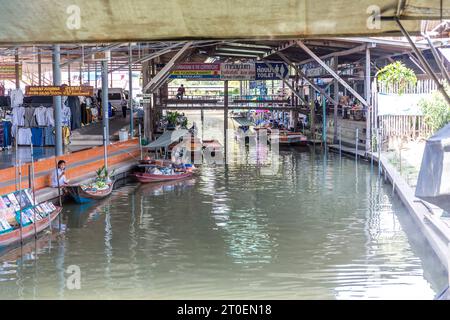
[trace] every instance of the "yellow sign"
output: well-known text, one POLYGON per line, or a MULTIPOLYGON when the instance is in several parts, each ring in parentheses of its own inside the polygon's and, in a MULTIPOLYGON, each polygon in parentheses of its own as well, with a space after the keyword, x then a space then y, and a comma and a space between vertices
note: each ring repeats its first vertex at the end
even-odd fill
MULTIPOLYGON (((13 63, 6 64, 2 63, 0 63, 0 80, 14 80, 16 79, 15 72, 15 64, 13 63)), ((19 80, 23 79, 22 78, 22 66, 23 65, 19 64, 19 80)))
POLYGON ((25 91, 25 96, 92 96, 94 87, 90 86, 26 86, 25 91))

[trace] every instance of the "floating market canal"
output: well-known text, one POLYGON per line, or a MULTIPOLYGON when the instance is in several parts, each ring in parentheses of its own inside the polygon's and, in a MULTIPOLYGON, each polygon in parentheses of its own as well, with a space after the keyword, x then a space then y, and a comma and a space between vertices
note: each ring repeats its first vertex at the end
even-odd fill
MULTIPOLYGON (((446 274, 397 197, 391 197, 392 187, 382 182, 369 164, 359 163, 332 153, 326 153, 320 148, 310 148, 279 150, 280 169, 276 175, 264 175, 258 166, 247 163, 224 165, 203 165, 195 178, 170 183, 141 185, 131 182, 115 190, 111 198, 90 204, 65 206, 61 233, 55 223, 53 233, 47 233, 19 248, 2 254, 0 273, 0 297, 4 299, 87 298, 217 298, 329 299, 364 298, 378 299, 391 298, 419 298, 432 299, 446 284, 446 274), (68 284, 73 266, 81 271, 80 288, 71 290, 68 284)), ((250 151, 240 155, 249 160, 256 155, 250 151)))

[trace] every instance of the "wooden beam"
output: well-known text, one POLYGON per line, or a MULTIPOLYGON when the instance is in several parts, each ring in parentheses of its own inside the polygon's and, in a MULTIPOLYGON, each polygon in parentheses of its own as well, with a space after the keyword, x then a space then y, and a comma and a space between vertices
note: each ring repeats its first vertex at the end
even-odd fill
POLYGON ((368 107, 369 105, 367 101, 360 95, 349 85, 334 71, 324 62, 316 55, 301 41, 297 41, 297 44, 307 53, 315 60, 327 71, 337 80, 349 91, 364 105, 368 107))

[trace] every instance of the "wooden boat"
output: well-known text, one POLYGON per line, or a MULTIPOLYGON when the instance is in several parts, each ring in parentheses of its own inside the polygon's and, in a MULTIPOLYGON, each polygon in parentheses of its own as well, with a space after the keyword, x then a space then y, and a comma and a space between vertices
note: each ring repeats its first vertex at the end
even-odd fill
MULTIPOLYGON (((308 140, 306 136, 299 132, 292 132, 284 130, 279 130, 278 139, 278 141, 281 146, 284 145, 299 145, 306 146, 308 142, 308 140)), ((271 141, 274 139, 274 135, 273 131, 271 131, 268 139, 271 141)))
POLYGON ((62 207, 57 207, 54 211, 50 213, 50 219, 48 216, 26 226, 22 227, 22 231, 18 228, 8 231, 4 233, 0 234, 0 246, 7 246, 21 241, 34 236, 36 227, 36 233, 39 233, 49 227, 52 221, 56 219, 56 217, 62 212, 62 207))
POLYGON ((66 188, 71 196, 77 204, 83 204, 94 200, 98 200, 103 199, 107 197, 113 192, 114 182, 112 182, 107 184, 107 189, 100 189, 90 190, 89 188, 85 188, 81 185, 67 186, 66 188))
POLYGON ((142 159, 144 160, 139 160, 139 164, 144 165, 149 165, 164 166, 168 166, 172 164, 172 162, 171 160, 161 159, 142 159))
POLYGON ((135 177, 137 178, 139 182, 143 183, 160 182, 178 180, 184 179, 192 176, 194 172, 181 172, 183 173, 179 173, 171 175, 158 174, 144 173, 135 173, 135 177))

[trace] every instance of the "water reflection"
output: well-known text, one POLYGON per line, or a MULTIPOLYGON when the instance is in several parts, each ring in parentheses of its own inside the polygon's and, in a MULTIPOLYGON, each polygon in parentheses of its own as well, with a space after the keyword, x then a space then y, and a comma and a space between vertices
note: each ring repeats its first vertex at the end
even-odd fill
POLYGON ((446 275, 398 199, 391 196, 391 190, 366 163, 355 166, 354 160, 323 152, 321 148, 280 150, 278 171, 268 176, 261 161, 271 156, 266 145, 240 155, 239 147, 231 146, 237 157, 245 161, 241 164, 235 162, 227 166, 205 164, 195 178, 182 181, 143 185, 132 183, 114 191, 110 198, 84 206, 67 205, 64 214, 64 232, 45 235, 35 243, 4 255, 0 261, 0 298, 24 298, 151 298, 206 299, 247 298, 325 299, 358 298, 431 298, 446 285, 446 275), (81 290, 68 290, 65 285, 68 275, 63 272, 71 265, 79 265, 82 275, 81 290))

